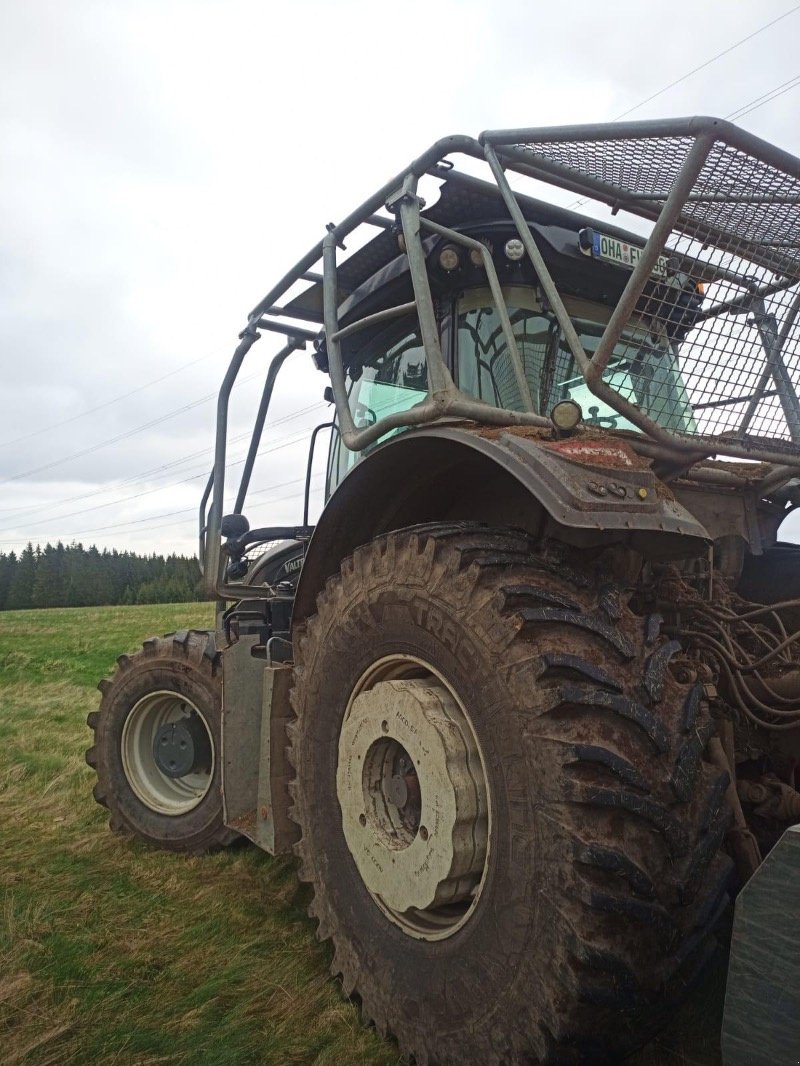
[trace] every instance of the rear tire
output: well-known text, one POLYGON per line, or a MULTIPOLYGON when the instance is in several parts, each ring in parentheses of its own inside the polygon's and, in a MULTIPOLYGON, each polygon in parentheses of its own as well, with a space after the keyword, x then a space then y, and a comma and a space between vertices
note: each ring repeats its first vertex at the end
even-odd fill
POLYGON ((570 561, 563 552, 538 552, 525 534, 460 524, 417 527, 380 538, 354 552, 318 599, 318 611, 298 637, 289 756, 296 769, 292 816, 300 827, 300 876, 314 887, 312 914, 336 948, 332 968, 362 1001, 364 1015, 422 1064, 611 1062, 650 1039, 688 988, 715 945, 711 929, 725 907, 731 861, 720 850, 729 823, 722 799, 728 779, 702 757, 713 726, 699 686, 679 684, 668 667, 679 646, 659 636, 658 617, 637 618, 596 560, 594 569, 570 561), (462 705, 480 751, 489 801, 489 844, 479 894, 464 919, 439 939, 414 936, 377 900, 347 843, 337 785, 340 741, 351 697, 376 663, 399 656, 424 663, 462 705))
POLYGON ((94 744, 86 751, 86 761, 98 774, 93 793, 95 800, 109 810, 111 829, 129 832, 164 849, 198 854, 225 846, 237 839, 237 834, 224 826, 220 768, 222 695, 220 663, 212 632, 185 631, 162 638, 149 638, 135 656, 120 655, 115 677, 99 682, 102 698, 99 710, 90 713, 86 722, 95 733, 94 744), (187 767, 185 774, 175 777, 161 771, 153 753, 154 741, 163 725, 192 720, 197 749, 196 766, 187 767))

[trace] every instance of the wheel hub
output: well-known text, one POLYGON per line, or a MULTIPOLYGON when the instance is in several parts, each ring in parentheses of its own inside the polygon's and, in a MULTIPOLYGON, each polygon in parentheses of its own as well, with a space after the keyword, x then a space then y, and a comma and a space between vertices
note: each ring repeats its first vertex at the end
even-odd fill
POLYGON ((165 723, 157 732, 153 744, 153 754, 158 768, 169 777, 175 779, 183 777, 189 773, 208 772, 211 762, 211 750, 207 731, 195 714, 177 721, 165 723))
POLYGON ((367 889, 393 912, 424 911, 470 899, 480 880, 487 857, 487 801, 485 783, 475 739, 456 698, 436 679, 383 680, 354 698, 340 736, 337 788, 345 838, 367 889))

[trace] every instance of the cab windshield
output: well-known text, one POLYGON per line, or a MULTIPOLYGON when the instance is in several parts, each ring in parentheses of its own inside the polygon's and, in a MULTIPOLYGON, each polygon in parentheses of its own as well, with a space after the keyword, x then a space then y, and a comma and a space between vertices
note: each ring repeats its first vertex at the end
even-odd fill
MULTIPOLYGON (((459 302, 457 337, 457 380, 461 390, 496 407, 519 412, 532 409, 537 413, 547 415, 555 404, 568 398, 577 401, 583 410, 585 423, 636 430, 635 426, 592 394, 580 373, 554 314, 538 307, 528 290, 507 293, 509 315, 523 368, 530 398, 523 395, 494 304, 486 293, 468 294, 459 302)), ((602 378, 615 390, 665 428, 681 432, 696 432, 696 425, 680 371, 677 349, 665 335, 651 334, 644 325, 633 325, 624 332, 615 349, 602 378)), ((591 357, 599 345, 610 311, 601 305, 575 300, 566 303, 586 354, 591 357)))
MULTIPOLYGON (((635 426, 592 394, 577 367, 554 314, 539 306, 532 289, 520 288, 504 292, 529 394, 523 396, 495 306, 487 290, 467 292, 457 303, 452 373, 462 392, 493 406, 517 412, 533 409, 537 413, 547 415, 558 401, 571 398, 581 405, 585 423, 611 428, 636 430, 635 426)), ((427 396, 427 362, 415 315, 396 320, 369 341, 348 363, 347 386, 350 409, 356 426, 364 429, 392 413, 408 410, 427 396)), ((643 326, 634 325, 625 331, 603 376, 608 384, 665 428, 680 432, 696 432, 695 422, 678 363, 677 345, 671 345, 666 336, 655 336, 643 326)), ((569 299, 565 303, 589 357, 597 349, 610 313, 607 306, 569 299)), ((328 474, 329 492, 358 460, 379 442, 359 454, 344 447, 335 432, 328 474)), ((390 430, 381 441, 403 430, 390 430)))

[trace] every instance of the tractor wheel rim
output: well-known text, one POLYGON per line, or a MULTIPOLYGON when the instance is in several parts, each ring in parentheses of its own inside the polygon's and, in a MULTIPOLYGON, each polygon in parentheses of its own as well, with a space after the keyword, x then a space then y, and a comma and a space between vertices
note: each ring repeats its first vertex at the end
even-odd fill
POLYGON ((125 721, 121 738, 121 756, 124 773, 133 792, 143 804, 156 813, 171 816, 183 815, 198 807, 211 788, 215 766, 215 751, 213 739, 207 722, 193 701, 173 691, 161 690, 147 694, 133 706, 125 721), (154 754, 154 743, 162 727, 194 716, 199 720, 207 736, 210 750, 210 766, 195 769, 180 777, 170 777, 159 767, 154 754))
POLYGON ((461 700, 439 672, 416 657, 395 654, 377 661, 359 680, 351 695, 338 743, 337 790, 345 839, 364 885, 380 909, 409 935, 422 940, 442 940, 462 928, 474 913, 485 878, 489 846, 490 806, 484 761, 473 726, 461 700))

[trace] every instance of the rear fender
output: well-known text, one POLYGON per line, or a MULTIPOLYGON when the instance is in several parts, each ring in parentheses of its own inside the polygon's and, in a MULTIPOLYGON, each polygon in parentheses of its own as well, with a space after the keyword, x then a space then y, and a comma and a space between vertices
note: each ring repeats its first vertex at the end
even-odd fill
POLYGON ((696 553, 709 536, 703 526, 669 494, 626 444, 617 440, 579 437, 556 443, 540 434, 441 426, 409 431, 390 439, 357 463, 332 494, 317 524, 307 550, 294 605, 293 626, 310 616, 325 581, 338 571, 341 561, 357 547, 384 533, 422 522, 464 520, 523 528, 535 537, 552 536, 583 547, 621 542, 651 558, 696 553))

